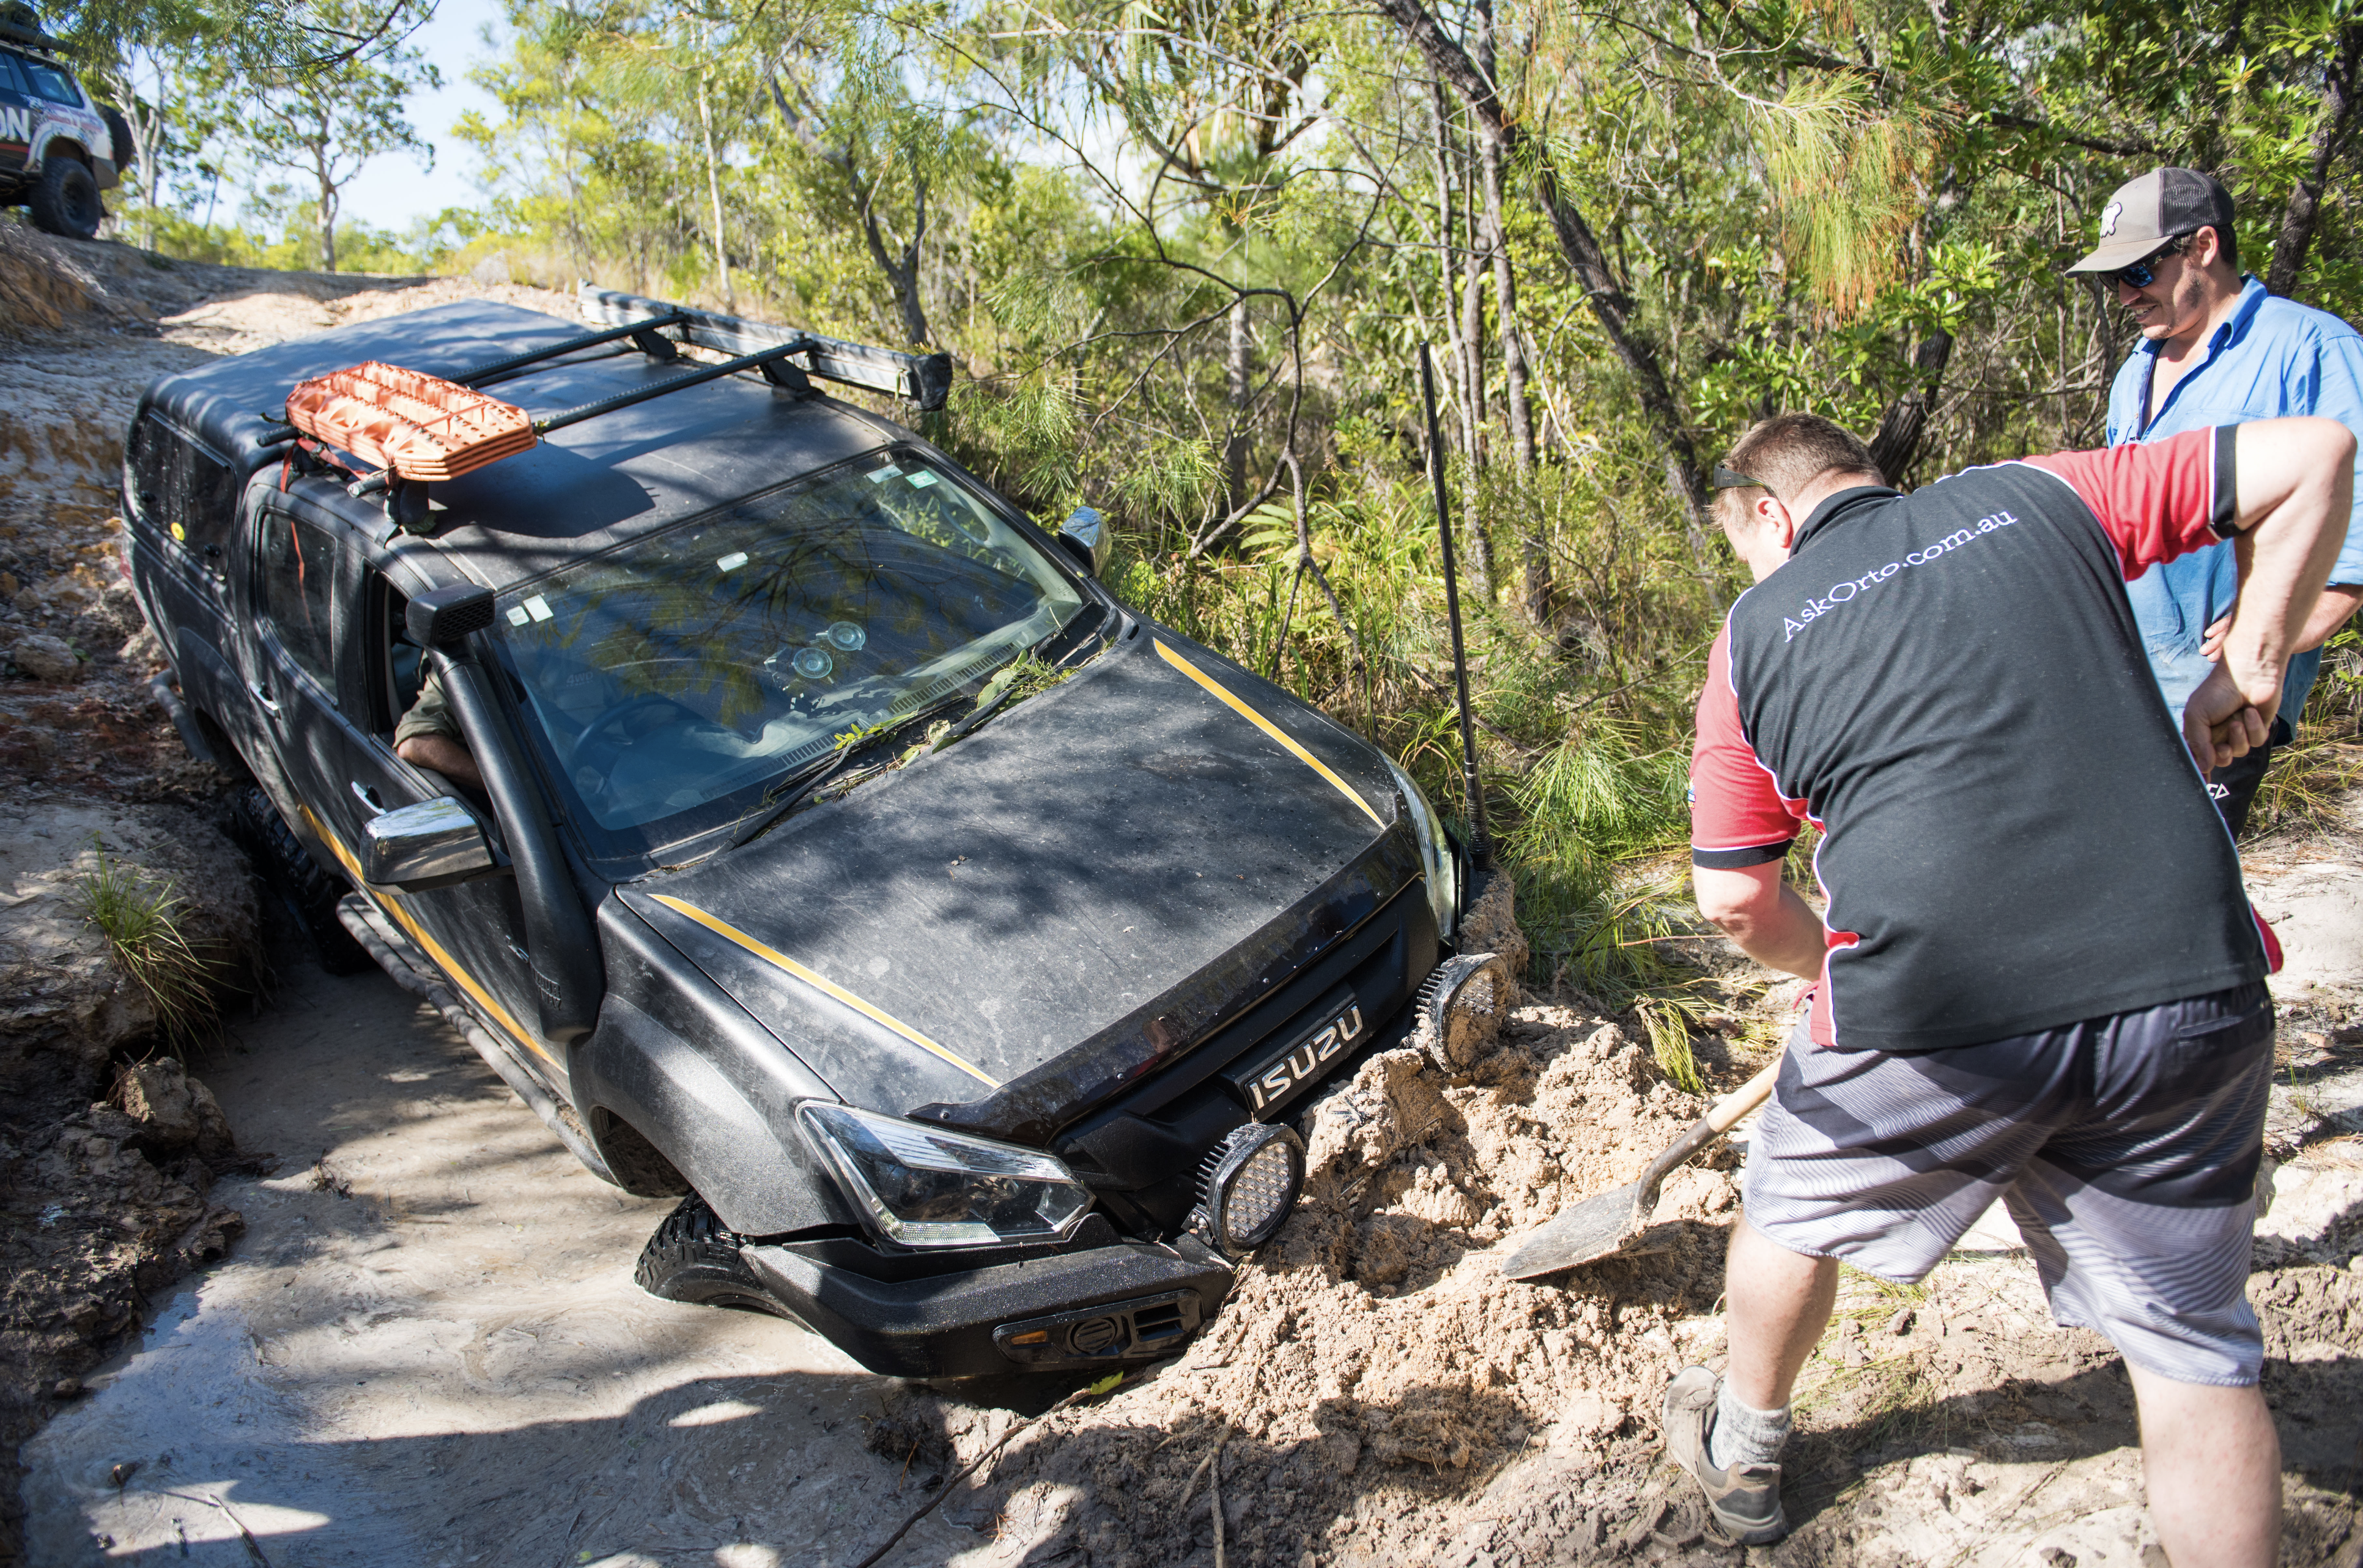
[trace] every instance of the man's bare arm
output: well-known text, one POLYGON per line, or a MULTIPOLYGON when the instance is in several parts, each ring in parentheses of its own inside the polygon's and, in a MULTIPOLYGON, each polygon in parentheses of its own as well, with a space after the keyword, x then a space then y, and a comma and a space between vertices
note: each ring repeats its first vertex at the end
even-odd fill
POLYGON ((2324 587, 2298 642, 2298 651, 2302 652, 2319 648, 2339 630, 2363 603, 2363 585, 2334 584, 2324 587))
POLYGON ((416 735, 396 743, 395 755, 414 765, 431 770, 469 787, 481 790, 484 787, 483 776, 469 749, 459 741, 439 734, 416 735))
MULTIPOLYGON (((2324 587, 2314 610, 2299 639, 2297 652, 2305 652, 2323 646, 2363 604, 2363 584, 2332 584, 2324 587)), ((2202 655, 2212 662, 2219 658, 2224 635, 2231 624, 2232 616, 2228 612, 2207 628, 2201 648, 2202 655)))
POLYGON ((1827 937, 1824 922, 1781 877, 1781 862, 1735 869, 1692 866, 1694 895, 1700 910, 1758 962, 1812 980, 1819 978, 1826 951, 1827 937))
POLYGON ((2223 658, 2184 708, 2184 730, 2195 760, 2206 770, 2221 767, 2264 742, 2278 701, 2286 660, 2298 650, 2342 544, 2352 505, 2355 438, 2335 420, 2293 417, 2243 425, 2230 432, 2235 443, 2238 593, 2222 644, 2223 658))

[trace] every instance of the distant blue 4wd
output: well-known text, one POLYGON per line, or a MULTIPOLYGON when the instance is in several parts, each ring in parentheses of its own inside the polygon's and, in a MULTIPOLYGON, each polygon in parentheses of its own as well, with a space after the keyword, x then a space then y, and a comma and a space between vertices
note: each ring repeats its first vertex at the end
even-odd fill
POLYGON ((813 389, 819 378, 941 406, 950 365, 584 287, 586 327, 503 305, 462 303, 358 325, 167 377, 144 395, 128 442, 124 500, 133 583, 174 669, 160 691, 194 748, 251 775, 247 835, 330 962, 369 959, 438 1006, 591 1170, 634 1193, 687 1195, 640 1260, 640 1283, 670 1298, 754 1307, 802 1320, 877 1371, 921 1377, 1112 1363, 1171 1352, 1222 1303, 1238 1254, 1276 1229, 1304 1172, 1259 1141, 1372 1051, 1401 1042, 1460 916, 1461 853, 1408 778, 1359 738, 1257 675, 1126 608, 1096 578, 1110 542, 1096 515, 1053 534, 909 429, 813 389), (368 361, 484 390, 529 415, 539 441, 449 481, 405 480, 278 422, 295 383, 368 361), (397 729, 448 740, 441 773, 397 754, 397 729))

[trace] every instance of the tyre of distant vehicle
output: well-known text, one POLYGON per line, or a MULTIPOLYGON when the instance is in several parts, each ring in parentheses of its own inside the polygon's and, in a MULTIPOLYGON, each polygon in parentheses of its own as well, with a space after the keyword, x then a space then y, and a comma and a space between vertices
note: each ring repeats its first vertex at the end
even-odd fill
POLYGON ((36 226, 49 233, 72 239, 94 239, 105 214, 96 180, 86 165, 70 158, 52 155, 47 161, 39 183, 33 188, 28 206, 36 226))

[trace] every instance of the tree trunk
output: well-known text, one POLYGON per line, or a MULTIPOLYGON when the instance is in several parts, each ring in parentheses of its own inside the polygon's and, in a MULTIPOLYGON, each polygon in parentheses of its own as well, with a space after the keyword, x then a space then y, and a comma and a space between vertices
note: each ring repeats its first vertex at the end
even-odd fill
POLYGON ((1444 366, 1461 456, 1462 537, 1468 543, 1470 588, 1473 596, 1490 599, 1492 576, 1490 539, 1485 536, 1480 504, 1481 450, 1479 434, 1481 376, 1470 332, 1482 330, 1477 295, 1476 257, 1459 244, 1460 212, 1454 197, 1453 170, 1456 159, 1447 97, 1441 81, 1431 77, 1436 128, 1434 150, 1437 194, 1437 238, 1440 316, 1448 340, 1444 366), (1455 303, 1465 263, 1468 272, 1466 299, 1455 303))
MULTIPOLYGON (((1536 451, 1525 358, 1502 195, 1502 147, 1499 136, 1481 133, 1477 144, 1477 175, 1482 207, 1484 248, 1490 254, 1504 381, 1503 406, 1514 473, 1522 490, 1533 477, 1536 451)), ((1518 510, 1526 524, 1519 531, 1522 564, 1521 605, 1529 621, 1539 627, 1549 625, 1554 596, 1547 543, 1523 503, 1518 510)), ((1493 78, 1496 60, 1491 0, 1481 0, 1471 8, 1478 66, 1489 82, 1493 78)))
POLYGON ((1485 331, 1482 304, 1482 287, 1486 261, 1480 235, 1474 201, 1469 204, 1470 243, 1463 251, 1464 272, 1461 302, 1459 380, 1462 397, 1462 430, 1465 457, 1462 474, 1464 533, 1468 539, 1472 594, 1481 602, 1492 603, 1496 577, 1494 552, 1481 507, 1481 483, 1485 462, 1484 429, 1486 416, 1485 331))
MULTIPOLYGON (((1668 487, 1684 510, 1686 534, 1702 575, 1712 577, 1716 566, 1708 543, 1706 476, 1663 372, 1657 346, 1636 321, 1635 304, 1624 291, 1587 220, 1562 187, 1547 150, 1538 150, 1535 161, 1535 192, 1592 310, 1635 383, 1638 401, 1659 441, 1668 487)), ((1503 161, 1514 161, 1523 145, 1521 129, 1506 118, 1491 83, 1447 34, 1421 0, 1378 0, 1380 11, 1396 23, 1434 72, 1448 81, 1472 111, 1479 135, 1495 138, 1503 161)))
POLYGON ((1457 210, 1451 180, 1452 151, 1448 112, 1441 81, 1431 79, 1436 122, 1435 157, 1437 195, 1437 246, 1439 274, 1439 317, 1445 328, 1448 385, 1458 424, 1463 399, 1461 385, 1465 364, 1455 300, 1456 281, 1459 273, 1459 250, 1457 240, 1457 210))
MULTIPOLYGON (((1515 282, 1508 250, 1502 190, 1502 147, 1499 136, 1481 135, 1477 143, 1479 191, 1481 197, 1484 248, 1490 254, 1494 284, 1497 323, 1504 371, 1504 403, 1514 471, 1522 479, 1531 474, 1536 456, 1525 357, 1517 310, 1515 282)), ((1480 68, 1490 81, 1495 63, 1491 0, 1481 0, 1473 9, 1480 68)))
POLYGON ((1955 342, 1952 335, 1939 329, 1931 331, 1919 344, 1914 358, 1914 384, 1889 404, 1869 446, 1873 461, 1891 483, 1898 483, 1913 460, 1925 431, 1927 417, 1955 342))
POLYGON ((1226 493, 1226 512, 1237 512, 1246 498, 1248 450, 1248 420, 1251 392, 1250 337, 1248 301, 1242 298, 1236 303, 1229 325, 1228 361, 1226 370, 1226 388, 1231 415, 1225 451, 1226 493))
POLYGON ((2287 202, 2265 282, 2271 294, 2287 296, 2292 293, 2317 223, 2320 203, 2329 172, 2353 124, 2358 63, 2363 63, 2363 22, 2345 28, 2337 52, 2325 69, 2324 85, 2324 112, 2307 170, 2300 176, 2287 202))
POLYGON ((330 128, 327 112, 322 109, 316 122, 317 139, 314 143, 315 170, 319 190, 317 218, 323 271, 331 274, 338 271, 335 235, 335 226, 338 214, 338 192, 330 161, 330 128))
MULTIPOLYGON (((926 223, 926 186, 925 179, 915 168, 914 174, 914 227, 908 242, 901 247, 899 258, 889 255, 876 214, 875 202, 887 176, 882 171, 861 201, 861 215, 867 243, 875 261, 888 276, 909 341, 921 347, 929 346, 928 329, 919 292, 919 256, 926 223)), ((843 163, 849 176, 854 167, 849 147, 843 163)))
POLYGON ((727 310, 736 313, 735 292, 725 249, 723 207, 718 181, 718 161, 710 113, 706 74, 701 71, 698 81, 697 98, 708 179, 712 217, 712 247, 716 268, 727 310))

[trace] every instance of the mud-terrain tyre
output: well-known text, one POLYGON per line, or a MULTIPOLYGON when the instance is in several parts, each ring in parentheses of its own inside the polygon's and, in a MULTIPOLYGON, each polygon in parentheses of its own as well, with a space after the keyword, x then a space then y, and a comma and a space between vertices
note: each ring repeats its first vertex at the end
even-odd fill
POLYGON ((325 872, 294 834, 259 785, 247 784, 232 794, 230 808, 234 835, 250 856, 267 888, 277 897, 304 935, 323 969, 334 975, 350 975, 374 968, 374 961, 341 924, 335 910, 347 890, 342 882, 325 872))
POLYGON ((664 1300, 751 1310, 793 1320, 793 1316, 766 1291, 740 1255, 745 1239, 727 1229, 703 1198, 693 1193, 666 1218, 649 1240, 635 1268, 635 1281, 641 1289, 664 1300))
POLYGON ((92 170, 76 159, 60 152, 46 159, 40 178, 28 196, 28 208, 36 227, 52 235, 85 240, 95 239, 105 212, 99 188, 92 170))

